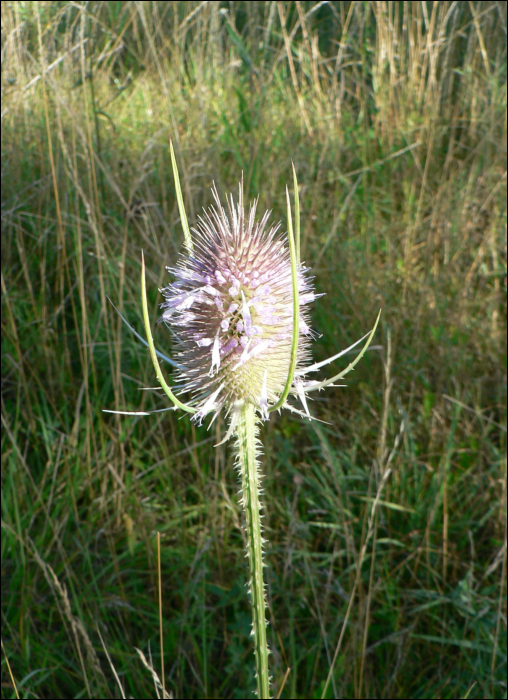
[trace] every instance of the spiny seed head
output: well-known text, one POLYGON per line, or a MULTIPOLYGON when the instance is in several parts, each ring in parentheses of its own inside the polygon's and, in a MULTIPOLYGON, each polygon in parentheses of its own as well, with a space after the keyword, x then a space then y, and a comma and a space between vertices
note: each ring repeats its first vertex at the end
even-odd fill
MULTIPOLYGON (((216 204, 204 212, 193 231, 194 250, 181 255, 176 267, 168 269, 176 279, 161 291, 164 296, 162 319, 171 330, 174 338, 175 357, 180 365, 175 374, 177 385, 182 392, 190 392, 192 401, 199 410, 195 415, 198 420, 211 411, 218 413, 223 406, 228 413, 236 406, 250 401, 266 419, 269 403, 275 403, 286 385, 290 364, 293 330, 293 299, 290 255, 287 243, 279 232, 280 224, 268 226, 270 212, 266 212, 260 221, 255 220, 257 199, 246 216, 243 205, 242 186, 236 208, 232 196, 228 202, 229 216, 222 207, 215 186, 212 191, 216 204)), ((301 266, 297 271, 300 309, 297 369, 308 361, 311 332, 308 323, 307 305, 316 298, 307 269, 301 266)))

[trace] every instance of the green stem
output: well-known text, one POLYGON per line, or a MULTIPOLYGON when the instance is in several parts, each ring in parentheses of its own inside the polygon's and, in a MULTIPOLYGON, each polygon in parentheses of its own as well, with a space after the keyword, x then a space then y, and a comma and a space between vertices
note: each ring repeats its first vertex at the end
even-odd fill
POLYGON ((260 699, 270 699, 268 665, 268 654, 265 610, 266 606, 263 576, 263 559, 260 514, 260 473, 258 469, 255 407, 250 404, 245 404, 241 409, 236 429, 238 441, 238 465, 241 477, 242 497, 242 504, 245 512, 248 554, 250 573, 250 589, 253 617, 253 631, 256 665, 257 694, 260 699))

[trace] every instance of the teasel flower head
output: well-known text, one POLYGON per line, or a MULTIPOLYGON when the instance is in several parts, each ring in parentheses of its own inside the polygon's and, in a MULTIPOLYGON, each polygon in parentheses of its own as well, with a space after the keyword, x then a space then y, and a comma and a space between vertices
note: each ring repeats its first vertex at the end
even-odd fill
MULTIPOLYGON (((311 364, 310 345, 315 335, 309 326, 309 304, 317 298, 308 269, 300 261, 300 215, 297 177, 293 166, 295 222, 294 233, 289 192, 286 187, 288 236, 280 234, 280 224, 270 225, 270 212, 266 212, 260 220, 256 220, 257 200, 245 212, 243 200, 243 180, 240 184, 238 203, 230 196, 227 212, 222 206, 216 188, 212 189, 215 205, 204 211, 190 235, 173 148, 170 143, 170 150, 178 205, 185 241, 185 249, 174 268, 167 268, 175 279, 161 291, 164 297, 160 321, 168 327, 172 335, 173 357, 168 357, 155 348, 148 309, 144 255, 141 262, 141 294, 146 341, 121 317, 134 334, 148 347, 155 372, 162 388, 173 404, 165 410, 180 409, 190 414, 200 424, 205 416, 212 414, 212 422, 223 408, 230 419, 224 442, 234 433, 240 413, 249 406, 265 421, 269 413, 284 408, 311 419, 307 401, 311 392, 332 386, 354 368, 369 347, 378 324, 381 311, 372 330, 349 347, 324 361, 311 364), (365 344, 354 360, 341 373, 322 381, 309 381, 306 376, 349 352, 365 339, 365 344), (173 389, 167 382, 161 369, 158 357, 175 367, 173 389), (301 409, 294 406, 291 396, 301 402, 301 409), (187 404, 183 400, 185 394, 191 399, 187 404)), ((148 415, 145 411, 104 411, 123 414, 148 415)))
MULTIPOLYGON (((174 358, 178 358, 178 367, 174 375, 179 392, 190 395, 191 403, 197 410, 193 417, 200 422, 205 415, 213 412, 213 418, 224 408, 227 414, 246 403, 253 404, 262 418, 267 419, 269 408, 276 404, 285 387, 290 369, 293 343, 294 309, 291 257, 287 237, 280 234, 280 224, 270 225, 270 211, 260 219, 256 219, 257 199, 247 212, 244 208, 242 186, 240 184, 238 203, 231 196, 228 202, 228 211, 222 206, 216 189, 211 190, 216 204, 203 213, 193 231, 193 250, 182 254, 176 266, 168 269, 175 280, 161 291, 164 296, 162 319, 172 332, 174 358)), ((298 393, 299 372, 309 363, 312 332, 309 325, 308 306, 316 297, 308 269, 298 264, 296 273, 299 303, 298 335, 293 392, 298 393)))

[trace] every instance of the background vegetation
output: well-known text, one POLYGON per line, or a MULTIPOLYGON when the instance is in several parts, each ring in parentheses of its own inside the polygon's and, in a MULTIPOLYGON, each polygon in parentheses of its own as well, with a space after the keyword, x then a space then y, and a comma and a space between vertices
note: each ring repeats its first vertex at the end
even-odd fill
MULTIPOLYGON (((285 219, 284 189, 294 160, 301 186, 303 255, 323 296, 314 306, 315 360, 327 358, 365 333, 383 307, 376 343, 344 387, 317 395, 310 411, 325 424, 282 415, 263 427, 271 664, 275 697, 290 667, 281 697, 321 698, 352 593, 354 598, 326 697, 413 698, 506 698, 506 393, 505 388, 506 190, 506 6, 501 2, 2 2, 2 567, 2 697, 14 697, 6 656, 22 698, 119 697, 120 690, 100 640, 101 635, 127 697, 155 697, 153 681, 134 648, 140 648, 160 675, 156 532, 161 532, 165 679, 174 697, 248 698, 254 685, 246 570, 231 446, 213 447, 226 426, 196 428, 171 412, 142 417, 106 415, 101 409, 149 410, 168 406, 155 387, 148 353, 115 314, 108 296, 140 333, 140 249, 146 252, 154 323, 162 287, 183 243, 167 148, 173 137, 190 221, 210 202, 213 180, 223 193, 234 191, 243 170, 249 199, 260 194, 260 209, 272 208, 274 219, 285 219), (390 467, 375 519, 369 521, 373 499, 390 467)), ((155 343, 170 354, 172 338, 159 326, 155 343)))

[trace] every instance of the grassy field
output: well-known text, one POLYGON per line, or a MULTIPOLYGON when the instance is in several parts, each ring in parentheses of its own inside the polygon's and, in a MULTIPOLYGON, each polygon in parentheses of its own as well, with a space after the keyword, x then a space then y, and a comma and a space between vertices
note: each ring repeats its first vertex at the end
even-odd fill
MULTIPOLYGON (((168 407, 156 383, 147 351, 117 316, 108 297, 141 335, 140 258, 144 249, 154 329, 168 265, 174 265, 183 241, 169 157, 169 138, 173 139, 190 224, 210 202, 212 181, 223 195, 236 190, 243 170, 246 192, 285 225, 285 185, 291 183, 291 160, 299 173, 303 256, 322 296, 313 306, 314 360, 321 360, 344 349, 371 328, 380 307, 384 312, 373 345, 344 387, 317 394, 309 409, 320 423, 284 413, 262 427, 270 658, 275 698, 506 698, 506 5, 474 2, 44 2, 3 2, 2 11, 2 697, 24 698, 162 697, 136 649, 140 649, 161 677, 157 541, 160 532, 165 685, 178 698, 250 698, 255 686, 243 535, 231 446, 214 447, 227 427, 220 418, 209 432, 172 412, 139 417, 102 413, 108 410, 147 410, 168 407)), ((154 330, 158 349, 171 354, 171 336, 162 325, 154 330)), ((337 373, 352 356, 336 361, 337 373)))

